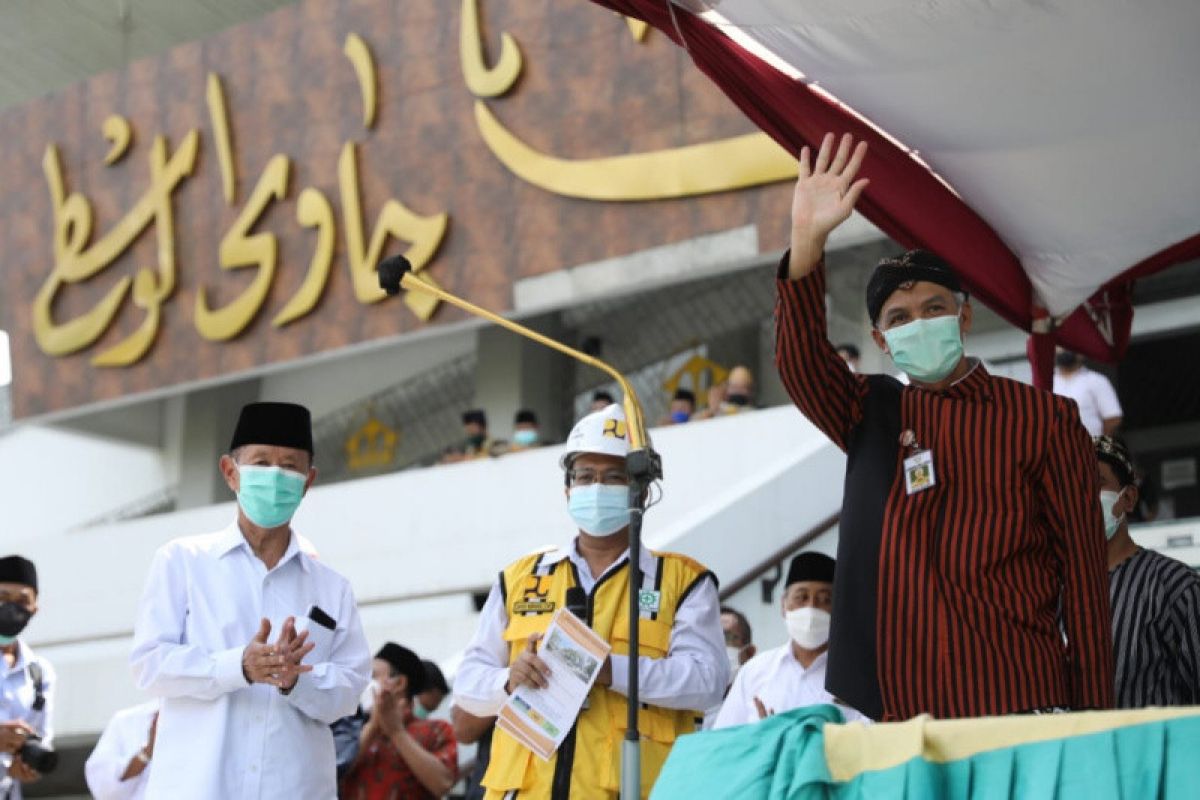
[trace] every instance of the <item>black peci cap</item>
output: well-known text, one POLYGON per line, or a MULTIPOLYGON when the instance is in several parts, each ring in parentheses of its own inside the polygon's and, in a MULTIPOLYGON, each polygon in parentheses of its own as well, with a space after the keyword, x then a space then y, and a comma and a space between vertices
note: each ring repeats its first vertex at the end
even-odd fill
POLYGON ((835 560, 826 555, 811 551, 800 554, 793 558, 788 570, 785 587, 801 581, 812 581, 832 583, 834 579, 835 567, 835 560))
POLYGON ((230 452, 246 445, 266 445, 288 447, 307 451, 311 456, 314 452, 312 435, 311 414, 307 408, 299 404, 276 402, 250 403, 242 408, 230 445, 230 452))
POLYGON ((38 581, 36 568, 32 561, 18 555, 10 555, 0 559, 0 582, 25 585, 33 589, 36 594, 38 590, 38 581))

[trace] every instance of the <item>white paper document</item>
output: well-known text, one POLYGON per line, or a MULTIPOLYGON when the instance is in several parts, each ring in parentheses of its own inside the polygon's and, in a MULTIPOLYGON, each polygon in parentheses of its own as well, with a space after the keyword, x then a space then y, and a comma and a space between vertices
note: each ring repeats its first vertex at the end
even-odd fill
POLYGON ((499 713, 498 725, 544 760, 548 760, 562 743, 574 723, 603 664, 611 649, 606 642, 569 611, 561 609, 555 613, 541 642, 538 654, 550 669, 549 685, 541 690, 522 685, 516 688, 499 713))

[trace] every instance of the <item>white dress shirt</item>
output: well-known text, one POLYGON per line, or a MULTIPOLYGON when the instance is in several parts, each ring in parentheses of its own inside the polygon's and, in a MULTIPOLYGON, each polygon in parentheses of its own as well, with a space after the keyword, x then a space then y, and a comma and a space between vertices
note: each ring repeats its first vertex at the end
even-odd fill
MULTIPOLYGON (((706 709, 719 702, 728 678, 729 669, 719 614, 720 603, 715 581, 704 579, 685 599, 676 611, 666 657, 657 659, 643 656, 639 660, 639 700, 663 708, 683 710, 706 709)), ((508 624, 508 613, 497 579, 482 610, 479 625, 459 667, 454 684, 454 702, 469 713, 483 717, 496 715, 508 697, 504 687, 508 677, 509 647, 502 635, 508 624)), ((542 563, 552 563, 567 558, 576 566, 581 586, 590 595, 600 576, 592 576, 586 561, 573 544, 547 554, 542 563)), ((613 654, 611 690, 627 694, 629 656, 613 654)), ((643 572, 653 569, 654 557, 643 547, 640 561, 643 572)), ((607 574, 625 565, 629 556, 627 551, 602 574, 607 574)))
POLYGON ((162 699, 154 757, 150 765, 147 792, 150 797, 208 798, 333 798, 336 794, 335 751, 329 724, 354 712, 368 679, 371 658, 349 581, 303 551, 294 533, 280 562, 270 572, 250 548, 235 522, 221 532, 171 541, 159 549, 153 561, 137 615, 131 663, 138 688, 162 699), (270 641, 275 641, 287 617, 294 616, 300 629, 314 604, 336 621, 334 633, 315 624, 307 625, 317 647, 303 661, 314 669, 302 674, 289 695, 265 684, 248 685, 242 673, 241 656, 265 616, 271 623, 270 641))
MULTIPOLYGON (((822 704, 834 704, 833 696, 825 689, 827 654, 822 652, 807 669, 797 661, 790 643, 758 654, 743 665, 736 675, 729 692, 713 725, 716 729, 760 721, 760 717, 754 702, 756 696, 768 712, 779 713, 806 706, 822 704)), ((847 722, 868 720, 861 713, 837 703, 847 722)))
POLYGON ((88 788, 95 800, 139 800, 145 796, 149 770, 149 766, 136 776, 126 780, 121 779, 136 754, 147 745, 155 713, 159 710, 159 702, 156 700, 118 711, 110 720, 85 764, 85 777, 88 788))
POLYGON ((1123 412, 1116 393, 1108 378, 1085 367, 1081 367, 1070 374, 1064 374, 1056 369, 1053 382, 1053 393, 1074 399, 1079 409, 1081 420, 1090 435, 1095 436, 1103 434, 1103 421, 1107 419, 1120 418, 1123 412))
MULTIPOLYGON (((3 677, 0 683, 0 721, 23 720, 38 733, 44 746, 53 746, 53 729, 52 724, 56 675, 51 664, 37 654, 18 637, 17 642, 16 658, 12 666, 2 665, 3 677), (45 703, 40 711, 33 710, 36 694, 34 684, 27 667, 36 662, 41 668, 45 703)), ((19 800, 22 796, 21 784, 8 776, 7 770, 12 761, 12 754, 0 753, 0 765, 4 770, 4 777, 0 779, 0 795, 8 800, 19 800)))

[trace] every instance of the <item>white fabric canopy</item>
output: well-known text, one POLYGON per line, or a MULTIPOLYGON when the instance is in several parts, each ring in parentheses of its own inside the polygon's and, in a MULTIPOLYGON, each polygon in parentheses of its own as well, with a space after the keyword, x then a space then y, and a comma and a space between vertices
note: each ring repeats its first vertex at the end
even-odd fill
POLYGON ((999 236, 1018 257, 1042 302, 1054 316, 1068 314, 1107 282, 1163 250, 1200 232, 1200 0, 707 0, 678 0, 758 55, 768 51, 777 67, 783 62, 919 155, 999 236))

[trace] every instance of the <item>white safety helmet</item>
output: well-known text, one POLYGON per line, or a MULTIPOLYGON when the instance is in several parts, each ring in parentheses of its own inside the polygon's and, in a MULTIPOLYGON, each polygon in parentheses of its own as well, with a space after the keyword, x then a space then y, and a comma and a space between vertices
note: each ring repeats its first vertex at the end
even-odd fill
POLYGON ((560 466, 566 471, 577 455, 584 453, 591 453, 626 458, 630 449, 628 427, 622 407, 614 403, 579 420, 569 434, 566 444, 566 451, 560 460, 560 466))

